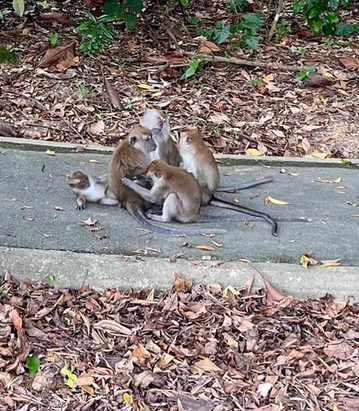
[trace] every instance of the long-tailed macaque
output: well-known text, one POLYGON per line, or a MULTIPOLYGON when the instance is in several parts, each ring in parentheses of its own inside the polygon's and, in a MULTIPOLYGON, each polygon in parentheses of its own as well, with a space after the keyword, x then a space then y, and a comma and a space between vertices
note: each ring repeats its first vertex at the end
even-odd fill
POLYGON ((171 166, 160 160, 156 160, 151 163, 147 169, 147 174, 152 180, 153 184, 151 190, 139 186, 135 183, 127 178, 123 178, 122 182, 133 190, 138 194, 146 201, 153 203, 164 200, 161 216, 150 211, 146 214, 148 218, 157 221, 167 222, 176 221, 183 223, 195 222, 198 217, 201 204, 201 192, 198 182, 192 174, 181 168, 171 166))
POLYGON ((83 171, 77 170, 72 172, 66 176, 66 180, 69 185, 72 189, 75 195, 77 204, 76 209, 78 210, 85 209, 86 205, 86 202, 100 203, 106 205, 115 205, 119 204, 119 202, 111 191, 103 178, 97 178, 90 175, 86 175, 83 171))
MULTIPOLYGON (((141 125, 147 127, 153 132, 153 136, 158 148, 151 157, 152 160, 160 159, 171 165, 179 167, 180 163, 180 154, 175 143, 170 136, 170 124, 169 120, 161 110, 153 109, 146 109, 145 113, 140 121, 141 125)), ((216 192, 235 191, 242 190, 273 181, 271 177, 264 178, 232 186, 217 186, 216 192)))
POLYGON ((154 109, 146 109, 144 114, 140 122, 141 125, 151 130, 152 132, 154 141, 156 142, 157 148, 153 153, 151 157, 152 160, 157 160, 159 159, 165 161, 167 164, 178 167, 180 164, 180 156, 176 145, 170 135, 170 125, 169 118, 165 116, 162 111, 154 109))
POLYGON ((277 228, 277 222, 271 217, 264 213, 255 211, 245 207, 233 204, 217 198, 213 196, 219 186, 219 170, 217 164, 211 151, 203 142, 202 135, 196 130, 188 129, 181 132, 178 146, 183 162, 183 167, 195 176, 199 184, 202 195, 202 205, 209 205, 229 209, 256 217, 260 217, 272 225, 272 235, 276 236, 277 228))
MULTIPOLYGON (((142 126, 136 126, 130 133, 127 139, 120 144, 115 151, 110 162, 109 171, 109 188, 121 204, 138 222, 152 230, 164 233, 178 235, 199 235, 209 233, 224 233, 224 230, 213 230, 209 229, 197 230, 181 230, 158 226, 154 224, 145 216, 144 211, 146 205, 146 201, 132 189, 122 183, 122 178, 133 178, 134 176, 145 172, 150 162, 148 154, 156 150, 156 144, 152 137, 152 132, 148 129, 142 126)), ((141 187, 134 183, 137 187, 141 187)))

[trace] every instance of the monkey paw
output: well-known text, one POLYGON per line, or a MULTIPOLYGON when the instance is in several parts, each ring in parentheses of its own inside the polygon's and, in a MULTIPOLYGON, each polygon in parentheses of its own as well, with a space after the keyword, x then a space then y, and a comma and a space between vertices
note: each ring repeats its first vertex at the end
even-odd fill
POLYGON ((86 204, 80 204, 82 205, 78 205, 76 206, 76 210, 84 210, 86 208, 86 204))

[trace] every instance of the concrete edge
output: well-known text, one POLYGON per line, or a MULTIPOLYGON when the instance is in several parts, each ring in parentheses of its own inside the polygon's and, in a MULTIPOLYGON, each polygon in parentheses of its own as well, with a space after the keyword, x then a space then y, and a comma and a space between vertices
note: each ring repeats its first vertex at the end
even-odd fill
POLYGON ((299 299, 323 297, 326 293, 330 293, 339 301, 346 301, 349 297, 359 302, 359 283, 358 279, 359 267, 332 267, 324 268, 312 267, 306 270, 298 264, 291 264, 257 263, 251 265, 240 262, 231 262, 211 268, 211 262, 204 262, 198 266, 191 266, 189 261, 179 259, 176 263, 171 263, 166 259, 148 257, 139 259, 115 255, 101 255, 85 253, 69 253, 64 251, 42 250, 0 247, 0 276, 7 270, 16 278, 22 280, 27 278, 48 283, 50 275, 55 278, 50 284, 58 288, 72 288, 77 289, 87 285, 92 289, 102 291, 108 288, 130 289, 153 289, 168 290, 172 288, 174 280, 174 273, 178 273, 181 277, 193 279, 195 283, 219 283, 223 286, 242 286, 254 275, 253 291, 263 288, 263 283, 261 277, 253 266, 258 270, 278 289, 299 299))
MULTIPOLYGON (((226 165, 252 165, 285 166, 299 167, 303 166, 308 167, 340 167, 355 168, 359 167, 359 159, 352 159, 348 160, 349 164, 339 164, 340 159, 327 158, 323 159, 292 157, 280 157, 268 156, 252 157, 244 155, 239 155, 217 154, 216 158, 221 161, 226 162, 226 165)), ((75 153, 75 147, 81 146, 81 144, 68 143, 27 139, 23 138, 3 137, 0 136, 0 147, 23 150, 40 151, 52 150, 56 152, 67 153, 75 153)), ((84 151, 78 152, 78 154, 86 153, 93 154, 106 154, 111 155, 116 148, 96 145, 88 145, 84 151)))

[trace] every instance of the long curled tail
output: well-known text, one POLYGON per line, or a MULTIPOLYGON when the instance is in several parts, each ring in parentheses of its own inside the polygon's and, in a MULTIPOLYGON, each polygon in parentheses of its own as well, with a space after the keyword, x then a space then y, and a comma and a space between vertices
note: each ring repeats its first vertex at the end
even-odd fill
POLYGON ((185 235, 190 236, 215 233, 216 234, 224 234, 228 232, 226 230, 214 229, 190 230, 183 230, 172 228, 163 227, 155 224, 149 219, 145 215, 142 206, 138 205, 133 205, 131 204, 126 206, 127 209, 132 216, 142 225, 150 230, 165 234, 178 235, 185 235))
POLYGON ((236 191, 237 191, 250 188, 256 186, 263 184, 265 184, 273 181, 273 177, 268 177, 261 179, 257 180, 232 186, 219 186, 216 190, 217 192, 236 191))
POLYGON ((271 230, 272 235, 277 237, 277 232, 278 226, 276 220, 267 214, 265 213, 256 211, 239 205, 233 204, 229 202, 219 199, 215 197, 212 197, 212 198, 208 204, 214 206, 222 208, 228 209, 246 214, 253 216, 262 218, 269 223, 272 227, 272 232, 271 230))

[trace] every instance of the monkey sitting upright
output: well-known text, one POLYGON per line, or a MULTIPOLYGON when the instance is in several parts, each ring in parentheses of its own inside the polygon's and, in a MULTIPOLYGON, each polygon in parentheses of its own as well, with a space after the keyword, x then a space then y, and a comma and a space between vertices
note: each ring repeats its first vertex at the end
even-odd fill
POLYGON ((146 109, 144 114, 140 122, 141 125, 151 130, 153 135, 154 141, 156 142, 157 148, 151 157, 152 160, 162 160, 170 165, 179 167, 180 163, 180 156, 176 145, 170 135, 170 125, 169 118, 165 116, 162 111, 154 109, 146 109))
POLYGON ((189 172, 193 173, 199 184, 202 196, 202 205, 210 205, 222 208, 229 209, 256 217, 260 217, 272 225, 272 235, 277 236, 277 222, 271 217, 264 213, 255 211, 245 207, 233 204, 217 198, 214 196, 219 184, 219 171, 218 166, 211 151, 203 142, 202 135, 196 130, 188 129, 181 132, 178 146, 183 162, 183 167, 189 172))
POLYGON ((119 204, 119 202, 111 191, 106 183, 106 179, 100 177, 98 178, 86 174, 80 170, 77 170, 72 172, 66 176, 66 180, 69 185, 72 189, 76 197, 77 204, 76 209, 79 210, 86 208, 86 202, 97 202, 101 204, 108 205, 115 205, 119 204))
MULTIPOLYGON (((141 125, 146 127, 152 131, 154 139, 157 145, 157 149, 151 156, 152 160, 160 159, 170 165, 179 167, 180 163, 180 154, 176 145, 170 136, 170 124, 169 120, 161 110, 151 109, 146 109, 145 113, 140 121, 141 125)), ((232 186, 217 186, 215 191, 220 192, 242 190, 273 181, 272 177, 268 177, 232 186)), ((140 176, 138 181, 140 181, 142 177, 140 176)))

